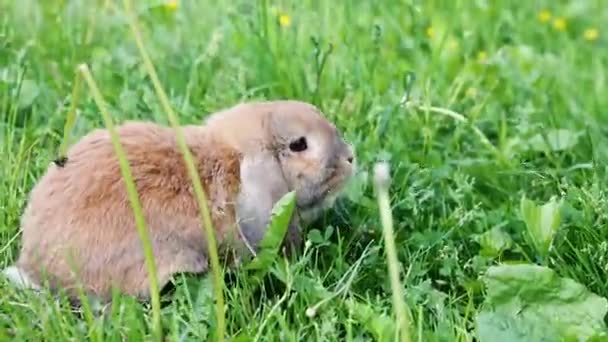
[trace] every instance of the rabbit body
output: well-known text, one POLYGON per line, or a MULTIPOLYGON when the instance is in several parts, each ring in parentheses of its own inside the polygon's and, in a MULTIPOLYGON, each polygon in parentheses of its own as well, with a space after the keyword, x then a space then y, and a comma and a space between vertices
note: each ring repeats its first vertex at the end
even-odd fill
MULTIPOLYGON (((295 101, 270 101, 241 104, 214 114, 202 125, 183 126, 182 129, 205 191, 220 252, 233 250, 242 255, 256 248, 264 233, 272 207, 281 196, 294 189, 297 195, 296 212, 293 216, 286 242, 292 245, 300 244, 300 214, 316 217, 319 211, 328 206, 352 172, 352 151, 338 136, 335 127, 324 119, 313 105, 295 101)), ((68 152, 65 166, 51 165, 32 190, 21 221, 22 235, 21 253, 15 264, 4 271, 14 282, 18 276, 31 287, 38 287, 46 280, 52 289, 62 289, 75 296, 76 286, 82 286, 86 293, 108 299, 114 287, 123 293, 148 299, 148 277, 143 250, 125 185, 108 130, 98 129, 84 136, 68 152)), ((159 286, 164 286, 176 272, 201 273, 208 269, 207 241, 193 187, 172 128, 148 122, 127 122, 116 128, 127 157, 139 196, 156 263, 159 286)))

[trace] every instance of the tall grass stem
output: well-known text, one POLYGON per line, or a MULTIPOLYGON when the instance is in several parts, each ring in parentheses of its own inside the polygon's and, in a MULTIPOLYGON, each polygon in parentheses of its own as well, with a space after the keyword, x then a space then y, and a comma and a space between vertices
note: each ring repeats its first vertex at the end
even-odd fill
POLYGON ((77 109, 79 101, 81 89, 82 77, 80 72, 75 72, 74 83, 70 100, 70 107, 67 114, 66 119, 64 126, 64 134, 62 143, 59 149, 59 156, 63 158, 66 154, 70 141, 70 135, 76 120, 77 113, 77 109))
POLYGON ((196 199, 201 210, 201 216, 203 223, 203 227, 207 236, 209 256, 213 275, 216 306, 216 336, 219 342, 224 340, 225 320, 223 290, 223 273, 220 266, 217 244, 211 217, 202 183, 197 171, 196 165, 188 147, 179 122, 177 117, 172 108, 151 60, 144 45, 142 36, 137 24, 137 20, 133 10, 132 0, 124 0, 123 4, 129 19, 129 24, 135 41, 144 63, 144 66, 151 79, 157 95, 171 125, 175 131, 179 147, 183 155, 188 172, 193 184, 196 199))
POLYGON ((134 215, 137 230, 143 246, 146 267, 148 272, 151 301, 152 303, 153 332, 155 341, 162 341, 162 330, 160 312, 160 298, 156 267, 150 238, 147 229, 141 205, 134 180, 129 165, 126 155, 117 133, 112 119, 106 107, 104 100, 98 87, 86 64, 82 64, 78 68, 89 87, 96 103, 99 108, 106 126, 110 133, 113 146, 118 159, 122 175, 123 176, 134 215))
POLYGON ((379 207, 381 222, 383 229, 383 235, 385 243, 387 262, 393 297, 393 302, 397 323, 397 333, 395 337, 399 336, 401 342, 410 342, 409 321, 409 315, 407 314, 404 302, 403 289, 400 279, 399 272, 399 262, 397 256, 394 240, 393 223, 389 197, 390 175, 388 163, 377 163, 374 169, 374 181, 379 207))

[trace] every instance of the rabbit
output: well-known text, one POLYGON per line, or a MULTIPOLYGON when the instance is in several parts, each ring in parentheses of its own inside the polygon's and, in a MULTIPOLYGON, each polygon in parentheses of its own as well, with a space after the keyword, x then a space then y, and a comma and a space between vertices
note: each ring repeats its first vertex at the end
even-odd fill
MULTIPOLYGON (((208 202, 219 251, 235 251, 234 265, 241 257, 254 254, 269 222, 274 204, 287 192, 295 191, 295 208, 283 243, 288 251, 302 243, 302 227, 331 207, 355 171, 354 149, 315 105, 295 100, 242 102, 209 115, 201 124, 181 126, 187 145, 192 153, 208 202)), ((85 293, 103 301, 109 300, 113 290, 145 300, 149 299, 148 277, 143 251, 125 186, 108 130, 99 128, 87 134, 71 147, 62 162, 51 165, 31 191, 21 219, 21 248, 17 261, 2 272, 8 279, 19 286, 39 289, 46 280, 51 290, 63 290, 70 296, 75 296, 80 285, 85 293)), ((158 284, 162 289, 176 273, 205 273, 208 268, 207 240, 193 188, 173 128, 150 122, 127 121, 116 128, 127 157, 138 192, 156 263, 158 284)))

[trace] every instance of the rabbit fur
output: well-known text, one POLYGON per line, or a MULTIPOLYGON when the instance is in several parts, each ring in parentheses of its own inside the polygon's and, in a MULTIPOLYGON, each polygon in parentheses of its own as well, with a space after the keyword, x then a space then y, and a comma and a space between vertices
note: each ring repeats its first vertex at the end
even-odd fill
MULTIPOLYGON (((330 207, 355 170, 353 148, 344 141, 336 127, 313 105, 295 100, 278 100, 242 103, 212 114, 200 125, 190 125, 181 127, 206 193, 219 251, 235 251, 234 262, 256 250, 266 228, 274 204, 289 191, 296 192, 296 205, 284 246, 298 246, 301 242, 301 225, 316 218, 324 210, 330 207)), ((109 133, 106 129, 97 129, 84 136, 70 148, 64 165, 51 165, 33 188, 21 219, 21 250, 16 263, 4 270, 4 275, 16 285, 37 289, 46 280, 51 289, 62 289, 75 296, 77 287, 81 285, 85 292, 103 300, 110 297, 112 289, 144 299, 149 297, 148 277, 143 251, 125 185, 109 133)), ((139 196, 156 263, 159 286, 164 286, 175 273, 202 273, 208 269, 207 242, 193 188, 173 129, 155 123, 130 121, 117 127, 119 138, 126 153, 139 196)))

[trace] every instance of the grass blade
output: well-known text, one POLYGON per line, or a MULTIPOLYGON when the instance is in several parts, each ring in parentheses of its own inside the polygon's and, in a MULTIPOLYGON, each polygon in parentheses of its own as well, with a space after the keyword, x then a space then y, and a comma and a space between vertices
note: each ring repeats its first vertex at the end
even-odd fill
POLYGON ((203 223, 203 227, 207 236, 209 256, 214 280, 214 286, 216 305, 216 336, 218 340, 224 340, 225 320, 223 290, 224 287, 222 271, 220 265, 215 235, 205 193, 192 156, 188 148, 181 128, 177 117, 174 112, 164 91, 153 64, 147 52, 139 29, 137 26, 137 20, 133 12, 133 6, 131 0, 124 0, 123 3, 129 19, 129 24, 136 43, 144 63, 145 68, 151 79, 157 95, 171 125, 176 133, 178 145, 183 155, 188 172, 193 184, 195 194, 201 213, 203 223))
POLYGON ((160 301, 156 267, 150 239, 147 230, 142 209, 134 181, 125 152, 115 129, 113 121, 106 107, 102 96, 92 75, 91 74, 87 65, 83 64, 78 68, 89 87, 96 103, 99 108, 106 126, 110 133, 112 142, 119 161, 121 172, 124 179, 132 209, 134 213, 136 225, 143 247, 146 265, 149 277, 150 294, 152 303, 153 328, 154 340, 158 341, 162 341, 162 330, 160 314, 160 301))
POLYGON ((71 96, 70 100, 70 107, 67 114, 65 123, 64 128, 64 135, 62 143, 59 149, 59 158, 65 157, 69 144, 69 137, 76 120, 76 108, 77 110, 80 95, 82 78, 80 73, 77 72, 74 79, 74 85, 71 96))
POLYGON ((374 172, 376 192, 380 209, 380 213, 386 250, 389 274, 390 278, 393 296, 393 303, 397 321, 397 325, 400 336, 400 341, 405 342, 409 342, 409 318, 405 309, 404 300, 401 283, 399 279, 399 269, 394 240, 392 217, 388 192, 390 182, 390 178, 388 164, 381 163, 376 165, 374 172))
POLYGON ((251 270, 257 270, 255 277, 259 279, 267 272, 275 258, 279 250, 282 241, 288 229, 289 224, 295 205, 295 192, 292 191, 284 195, 274 206, 269 224, 265 234, 263 238, 260 242, 260 250, 252 261, 247 265, 246 269, 251 270))

